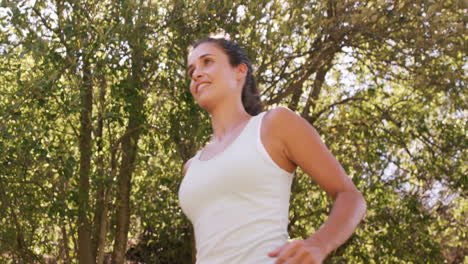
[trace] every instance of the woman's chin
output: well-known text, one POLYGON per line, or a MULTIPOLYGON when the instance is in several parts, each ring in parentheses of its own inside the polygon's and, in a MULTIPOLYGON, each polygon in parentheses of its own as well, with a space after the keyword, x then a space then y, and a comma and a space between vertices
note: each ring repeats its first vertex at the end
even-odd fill
POLYGON ((213 106, 212 100, 209 100, 209 98, 199 97, 197 100, 197 104, 202 108, 206 110, 208 110, 212 108, 213 106))
POLYGON ((220 101, 221 100, 199 100, 198 103, 199 106, 203 109, 210 113, 214 111, 215 108, 219 105, 220 101))

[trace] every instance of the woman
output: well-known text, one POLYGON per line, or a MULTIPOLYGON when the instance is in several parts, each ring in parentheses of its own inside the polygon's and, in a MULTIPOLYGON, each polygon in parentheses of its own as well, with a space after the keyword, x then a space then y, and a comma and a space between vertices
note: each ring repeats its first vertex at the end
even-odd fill
POLYGON ((366 205, 362 196, 336 160, 323 143, 315 129, 306 121, 288 109, 281 107, 263 112, 249 60, 238 44, 226 39, 205 38, 195 43, 189 55, 187 72, 191 80, 190 92, 201 107, 210 113, 213 132, 211 141, 184 165, 184 177, 179 190, 180 205, 194 226, 198 264, 222 264, 322 263, 326 256, 349 238, 364 215, 366 205), (288 241, 287 227, 290 191, 293 174, 298 165, 335 200, 330 216, 320 229, 305 240, 288 241))

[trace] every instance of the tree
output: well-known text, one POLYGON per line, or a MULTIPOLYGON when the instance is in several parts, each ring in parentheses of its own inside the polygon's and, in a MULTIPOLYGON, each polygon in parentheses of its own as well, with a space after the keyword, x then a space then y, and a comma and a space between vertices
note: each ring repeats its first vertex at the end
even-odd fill
MULTIPOLYGON (((211 132, 208 115, 196 105, 189 92, 185 70, 189 44, 213 32, 224 31, 245 48, 255 67, 255 73, 267 110, 283 104, 300 114, 314 126, 368 201, 368 214, 355 235, 327 259, 327 263, 459 263, 466 260, 466 157, 466 60, 464 28, 467 6, 461 1, 287 1, 269 0, 247 1, 109 1, 3 1, 0 6, 0 115, 0 261, 10 263, 42 263, 46 255, 52 256, 60 263, 104 263, 105 258, 112 258, 113 263, 124 263, 125 259, 149 263, 187 263, 195 257, 192 226, 180 210, 177 197, 182 165, 201 148, 211 132)), ((331 200, 299 170, 293 184, 289 229, 291 239, 309 236, 326 218, 331 200)))

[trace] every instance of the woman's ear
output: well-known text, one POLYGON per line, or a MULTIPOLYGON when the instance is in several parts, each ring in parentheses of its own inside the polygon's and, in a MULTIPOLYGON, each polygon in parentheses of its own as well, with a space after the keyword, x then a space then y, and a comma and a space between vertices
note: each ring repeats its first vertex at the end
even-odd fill
POLYGON ((245 63, 241 63, 236 67, 237 73, 237 79, 240 80, 241 80, 246 77, 248 72, 248 68, 246 64, 245 63))

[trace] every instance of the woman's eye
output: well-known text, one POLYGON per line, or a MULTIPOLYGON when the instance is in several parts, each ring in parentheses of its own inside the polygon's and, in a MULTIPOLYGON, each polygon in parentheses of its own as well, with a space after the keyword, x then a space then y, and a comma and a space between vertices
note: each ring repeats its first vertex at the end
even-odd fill
POLYGON ((210 59, 204 59, 204 64, 207 64, 213 60, 210 59))

